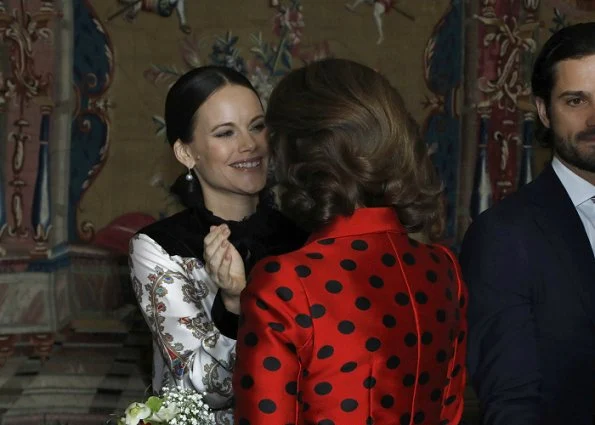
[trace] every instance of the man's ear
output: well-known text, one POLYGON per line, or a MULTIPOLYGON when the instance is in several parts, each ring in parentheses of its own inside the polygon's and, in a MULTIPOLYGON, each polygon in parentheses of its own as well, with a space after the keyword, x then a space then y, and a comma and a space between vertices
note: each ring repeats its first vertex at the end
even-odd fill
POLYGON ((192 154, 190 150, 190 145, 184 143, 179 139, 174 143, 173 148, 174 154, 176 158, 181 164, 190 169, 194 168, 196 161, 192 154))
POLYGON ((535 99, 537 110, 540 120, 542 123, 546 128, 550 128, 550 121, 548 113, 547 106, 544 100, 545 99, 539 98, 541 97, 536 97, 535 99))

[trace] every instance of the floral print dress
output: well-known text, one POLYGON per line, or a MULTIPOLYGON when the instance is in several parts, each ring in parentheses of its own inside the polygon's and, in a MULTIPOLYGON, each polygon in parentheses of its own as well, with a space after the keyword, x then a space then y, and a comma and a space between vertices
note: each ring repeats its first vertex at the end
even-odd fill
MULTIPOLYGON (((206 393, 205 400, 214 411, 218 424, 233 424, 232 411, 233 397, 231 377, 235 361, 236 332, 238 316, 225 310, 217 287, 206 272, 203 262, 203 240, 210 226, 225 222, 203 208, 195 208, 187 210, 146 227, 131 239, 129 262, 133 289, 143 315, 152 333, 154 345, 153 391, 158 392, 166 385, 176 385, 206 393)), ((226 222, 231 230, 230 242, 236 247, 244 259, 248 272, 254 263, 265 256, 289 251, 299 247, 307 236, 268 204, 262 202, 255 214, 241 222, 226 222)))

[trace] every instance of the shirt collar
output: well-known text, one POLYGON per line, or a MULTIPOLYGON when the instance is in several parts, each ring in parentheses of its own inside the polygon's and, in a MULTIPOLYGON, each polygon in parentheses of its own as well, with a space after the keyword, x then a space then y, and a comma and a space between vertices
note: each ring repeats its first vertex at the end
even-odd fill
POLYGON ((376 208, 357 208, 352 215, 347 217, 343 216, 336 217, 331 223, 311 235, 307 242, 323 239, 357 235, 360 234, 385 232, 390 231, 401 233, 406 233, 407 231, 400 222, 394 209, 390 207, 380 207, 376 208))
POLYGON ((554 156, 552 163, 552 167, 567 192, 575 207, 595 196, 595 186, 590 183, 579 176, 572 171, 556 157, 554 156))

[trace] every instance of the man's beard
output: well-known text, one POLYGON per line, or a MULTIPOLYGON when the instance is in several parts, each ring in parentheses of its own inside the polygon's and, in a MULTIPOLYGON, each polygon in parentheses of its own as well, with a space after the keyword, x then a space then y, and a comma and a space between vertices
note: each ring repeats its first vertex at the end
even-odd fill
POLYGON ((579 148, 582 142, 593 141, 595 138, 595 128, 577 133, 571 141, 553 133, 554 145, 554 151, 556 155, 567 163, 584 171, 595 173, 595 145, 589 150, 580 150, 579 148))

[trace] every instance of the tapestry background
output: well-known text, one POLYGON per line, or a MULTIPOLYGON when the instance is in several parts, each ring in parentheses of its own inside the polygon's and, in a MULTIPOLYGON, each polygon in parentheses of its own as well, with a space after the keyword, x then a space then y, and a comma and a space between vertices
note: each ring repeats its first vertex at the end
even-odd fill
MULTIPOLYGON (((180 208, 166 191, 181 170, 163 136, 163 105, 168 86, 184 71, 203 64, 223 64, 243 71, 253 82, 265 100, 277 81, 290 69, 323 57, 341 57, 363 62, 384 74, 399 90, 431 151, 433 160, 445 182, 448 219, 444 242, 456 249, 471 218, 533 178, 549 159, 550 152, 539 147, 528 79, 535 52, 552 31, 573 22, 595 20, 595 2, 586 0, 349 0, 218 0, 0 0, 0 412, 3 424, 97 424, 145 393, 149 381, 151 352, 149 335, 131 294, 126 259, 128 240, 137 229, 180 208)), ((477 405, 469 391, 466 416, 469 424, 477 417, 477 405)))

